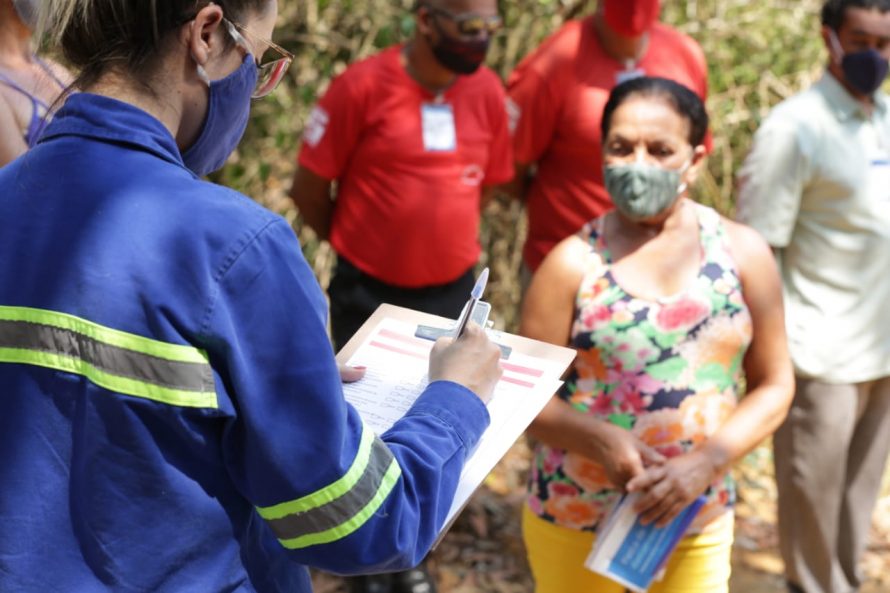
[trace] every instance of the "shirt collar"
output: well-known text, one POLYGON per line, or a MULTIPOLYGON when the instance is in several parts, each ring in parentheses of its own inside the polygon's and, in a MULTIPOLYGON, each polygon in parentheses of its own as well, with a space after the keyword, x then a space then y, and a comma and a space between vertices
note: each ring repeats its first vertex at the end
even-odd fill
MULTIPOLYGON (((815 85, 818 90, 825 98, 839 120, 844 121, 857 116, 864 120, 869 118, 861 102, 854 98, 841 83, 827 70, 815 85)), ((888 104, 887 98, 881 91, 876 91, 873 96, 876 113, 883 114, 887 112, 888 104)))
POLYGON ((75 93, 68 98, 62 108, 56 113, 38 142, 43 143, 60 136, 79 136, 117 143, 123 143, 153 154, 166 161, 185 167, 181 154, 175 140, 167 128, 153 116, 133 105, 109 97, 88 93, 75 93))

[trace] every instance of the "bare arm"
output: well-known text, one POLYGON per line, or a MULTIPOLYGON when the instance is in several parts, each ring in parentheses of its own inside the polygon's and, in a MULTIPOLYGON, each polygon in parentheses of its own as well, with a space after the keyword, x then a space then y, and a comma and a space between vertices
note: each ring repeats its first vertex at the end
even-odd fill
POLYGON ((584 264, 588 256, 588 246, 576 236, 565 239, 557 245, 545 259, 534 275, 523 302, 520 324, 520 333, 531 338, 562 346, 568 344, 574 315, 575 297, 583 277, 584 264))
POLYGON ((748 391, 740 404, 719 430, 693 451, 668 461, 663 467, 653 468, 628 484, 628 489, 644 492, 636 509, 644 513, 644 520, 666 524, 712 483, 728 471, 732 463, 741 458, 777 429, 787 414, 793 394, 794 380, 786 339, 780 277, 770 248, 756 232, 747 227, 726 221, 735 260, 739 268, 744 298, 752 319, 753 338, 744 360, 748 391))
POLYGON ((705 448, 720 473, 727 471, 732 463, 746 454, 777 429, 786 416, 791 403, 794 387, 794 376, 787 345, 780 275, 770 248, 757 232, 745 226, 725 221, 730 236, 733 254, 739 266, 744 298, 752 318, 753 339, 744 359, 744 367, 747 384, 747 393, 734 413, 719 431, 709 439, 705 448))
POLYGON ((320 239, 328 240, 334 204, 331 194, 331 188, 332 182, 301 166, 297 170, 294 177, 290 195, 297 207, 305 223, 313 229, 320 239))
POLYGON ((20 128, 10 104, 5 98, 0 95, 0 166, 4 166, 19 156, 27 151, 28 147, 23 138, 20 128))
MULTIPOLYGON (((644 463, 659 463, 664 459, 640 441, 628 431, 579 412, 557 397, 553 397, 529 428, 528 434, 552 447, 565 449, 598 461, 604 466, 612 483, 619 487, 643 471, 644 463)), ((568 345, 574 316, 575 296, 582 280, 589 247, 577 237, 570 237, 559 244, 546 258, 535 274, 524 301, 519 334, 539 340, 560 345, 568 345)))

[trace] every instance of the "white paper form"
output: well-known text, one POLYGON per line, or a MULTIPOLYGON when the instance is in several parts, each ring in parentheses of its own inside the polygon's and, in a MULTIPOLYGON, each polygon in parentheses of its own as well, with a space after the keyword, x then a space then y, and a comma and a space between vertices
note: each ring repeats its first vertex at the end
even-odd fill
MULTIPOLYGON (((415 337, 416 324, 385 317, 347 362, 351 365, 367 367, 366 375, 361 381, 344 385, 345 398, 356 408, 367 426, 380 435, 404 415, 428 383, 428 361, 433 342, 415 337)), ((503 374, 488 405, 491 424, 467 459, 446 524, 450 524, 476 489, 559 388, 564 365, 549 360, 524 355, 514 349, 509 358, 501 361, 503 374)))

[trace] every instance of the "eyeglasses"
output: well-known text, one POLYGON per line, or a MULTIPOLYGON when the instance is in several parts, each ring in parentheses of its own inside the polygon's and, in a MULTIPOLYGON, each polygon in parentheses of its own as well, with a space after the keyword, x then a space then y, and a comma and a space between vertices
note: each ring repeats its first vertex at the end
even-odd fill
POLYGON ((254 55, 258 70, 258 77, 256 87, 251 98, 261 98, 272 92, 280 82, 294 59, 293 54, 269 40, 263 39, 252 35, 246 28, 227 19, 223 19, 228 31, 236 43, 249 53, 254 55), (249 37, 257 48, 264 48, 261 50, 252 50, 245 37, 249 37), (265 53, 272 51, 274 55, 269 60, 263 61, 265 53))
POLYGON ((503 24, 502 18, 498 15, 486 17, 472 13, 454 14, 446 10, 432 6, 426 6, 427 9, 430 13, 440 15, 455 23, 457 30, 462 36, 471 37, 476 37, 482 34, 483 32, 489 35, 493 35, 502 28, 503 24))

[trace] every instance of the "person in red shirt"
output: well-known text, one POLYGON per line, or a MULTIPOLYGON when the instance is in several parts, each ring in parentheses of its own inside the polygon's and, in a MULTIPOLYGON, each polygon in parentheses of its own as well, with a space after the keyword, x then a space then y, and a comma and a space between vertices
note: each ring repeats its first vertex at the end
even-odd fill
MULTIPOLYGON (((329 288, 332 339, 339 350, 382 302, 454 318, 459 314, 474 284, 473 270, 480 253, 478 234, 481 208, 490 189, 513 179, 513 161, 504 88, 496 74, 482 65, 491 37, 501 25, 496 0, 420 0, 416 8, 416 32, 412 39, 350 66, 332 83, 307 120, 291 193, 302 217, 321 239, 328 239, 339 257, 329 288)), ((405 577, 353 583, 353 590, 404 593, 434 592, 431 582, 419 582, 416 572, 405 577)))
POLYGON ((329 289, 334 344, 340 349, 380 303, 387 302, 454 317, 466 302, 473 283, 472 269, 480 253, 478 234, 480 210, 487 188, 510 181, 514 172, 503 87, 496 74, 482 65, 491 35, 501 23, 495 0, 423 0, 416 10, 416 35, 406 44, 392 47, 353 65, 334 80, 306 123, 291 195, 305 221, 321 238, 329 240, 339 258, 329 289))
POLYGON ((603 185, 600 125, 602 111, 612 88, 624 80, 642 75, 665 77, 679 82, 705 99, 707 84, 707 70, 703 51, 694 40, 657 21, 660 8, 659 0, 600 0, 596 13, 583 20, 570 21, 519 64, 508 80, 509 107, 516 163, 516 178, 511 188, 514 194, 527 201, 528 233, 523 253, 524 265, 523 275, 526 280, 556 244, 611 208, 611 201, 603 185))

